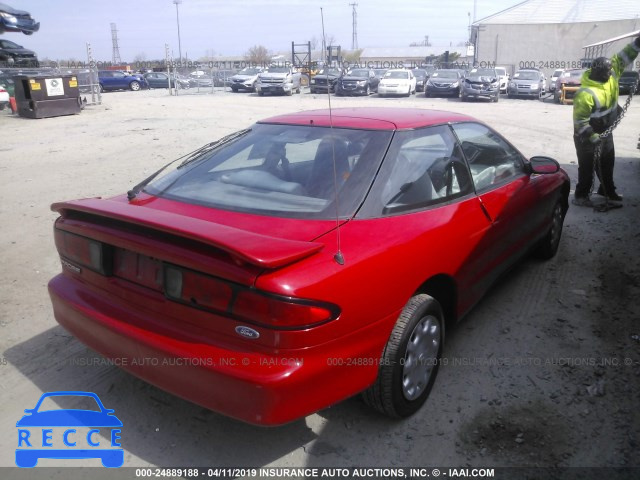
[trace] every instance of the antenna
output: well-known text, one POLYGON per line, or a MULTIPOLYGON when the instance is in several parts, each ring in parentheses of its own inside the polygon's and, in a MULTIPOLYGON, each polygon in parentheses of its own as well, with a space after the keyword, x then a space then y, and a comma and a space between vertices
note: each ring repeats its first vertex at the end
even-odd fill
MULTIPOLYGON (((335 198, 336 226, 337 242, 337 251, 333 259, 340 265, 344 265, 345 261, 341 249, 341 235, 340 231, 339 208, 337 180, 337 173, 335 157, 335 140, 333 136, 333 125, 331 103, 329 74, 327 72, 327 94, 329 109, 329 120, 332 143, 333 174, 335 198)), ((324 25, 323 10, 321 6, 322 33, 323 35, 323 43, 326 43, 324 25)))
POLYGON ((119 50, 116 24, 111 22, 112 45, 113 49, 112 54, 112 63, 115 65, 119 65, 122 63, 119 50))
POLYGON ((356 8, 358 5, 356 2, 348 4, 353 7, 352 8, 352 44, 351 49, 353 50, 357 50, 358 48, 357 31, 357 13, 356 8))

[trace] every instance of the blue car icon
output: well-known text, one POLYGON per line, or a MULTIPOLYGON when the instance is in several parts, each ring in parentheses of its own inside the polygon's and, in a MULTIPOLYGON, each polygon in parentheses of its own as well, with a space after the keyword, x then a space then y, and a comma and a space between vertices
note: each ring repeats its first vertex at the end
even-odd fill
POLYGON ((106 409, 97 395, 91 392, 71 391, 61 391, 44 393, 33 409, 25 409, 25 415, 15 424, 18 429, 18 447, 16 451, 16 466, 21 467, 36 467, 39 458, 60 459, 77 459, 100 458, 104 467, 115 468, 122 466, 124 459, 124 452, 122 448, 100 448, 100 441, 96 438, 99 433, 98 427, 111 428, 111 447, 120 447, 119 441, 122 423, 114 414, 114 409, 106 409), (94 399, 100 410, 62 409, 39 411, 44 399, 60 396, 90 397, 94 399), (76 448, 78 431, 72 427, 91 427, 85 438, 88 448, 76 448), (56 438, 56 443, 61 439, 65 448, 55 448, 60 445, 54 445, 53 428, 60 430, 65 429, 60 439, 56 438))

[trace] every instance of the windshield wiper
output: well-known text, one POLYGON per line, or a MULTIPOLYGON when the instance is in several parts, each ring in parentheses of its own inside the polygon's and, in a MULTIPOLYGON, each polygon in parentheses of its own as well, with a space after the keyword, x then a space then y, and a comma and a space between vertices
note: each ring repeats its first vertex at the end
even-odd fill
POLYGON ((127 192, 127 197, 129 201, 133 200, 145 186, 149 183, 168 167, 178 161, 184 159, 182 163, 176 168, 181 168, 189 164, 198 159, 203 158, 204 154, 209 152, 250 132, 252 128, 248 128, 232 133, 213 142, 206 144, 194 151, 184 155, 172 161, 165 165, 127 192))

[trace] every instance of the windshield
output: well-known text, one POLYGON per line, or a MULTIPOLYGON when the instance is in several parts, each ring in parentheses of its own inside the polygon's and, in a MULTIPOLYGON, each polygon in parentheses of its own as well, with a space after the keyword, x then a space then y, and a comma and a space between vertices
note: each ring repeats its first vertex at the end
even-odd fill
POLYGON ((259 72, 260 74, 260 69, 251 67, 247 67, 238 72, 239 75, 257 75, 259 72))
POLYGON ((432 74, 431 78, 436 78, 453 79, 458 78, 458 76, 457 72, 453 71, 448 71, 444 70, 446 71, 437 71, 432 74))
POLYGON ((369 71, 365 69, 355 69, 349 72, 350 77, 351 76, 358 77, 368 77, 369 75, 369 71))
POLYGON ((521 71, 515 73, 514 78, 522 80, 539 80, 540 76, 541 75, 537 72, 531 71, 521 71))
POLYGON ((318 75, 331 75, 338 76, 342 73, 341 72, 339 69, 333 68, 329 68, 327 69, 323 69, 318 72, 318 75))
POLYGON ((289 73, 289 68, 285 67, 272 66, 267 69, 268 74, 269 73, 289 73))
POLYGON ((187 203, 203 205, 221 209, 291 218, 335 219, 336 213, 336 185, 338 190, 338 214, 342 219, 353 216, 367 193, 391 139, 393 132, 289 125, 256 124, 249 133, 202 155, 200 159, 174 169, 165 175, 154 180, 145 187, 146 193, 187 203))
POLYGON ((384 76, 385 79, 409 79, 408 72, 404 71, 388 71, 384 76))

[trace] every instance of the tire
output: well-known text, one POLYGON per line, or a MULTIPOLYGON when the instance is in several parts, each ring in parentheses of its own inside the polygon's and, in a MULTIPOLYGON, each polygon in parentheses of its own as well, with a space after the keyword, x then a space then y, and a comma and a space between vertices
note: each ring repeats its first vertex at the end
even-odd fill
POLYGON ((435 381, 441 356, 444 335, 443 328, 444 322, 442 310, 438 302, 431 295, 419 294, 411 298, 402 311, 392 331, 384 350, 376 382, 362 394, 365 402, 373 408, 390 417, 399 418, 407 417, 413 414, 424 404, 435 381))
POLYGON ((129 85, 130 89, 133 91, 139 91, 141 87, 140 86, 139 82, 135 81, 132 81, 129 85))
POLYGON ((288 96, 292 96, 294 92, 293 87, 292 89, 287 91, 286 94, 288 96))
POLYGON ((535 249, 533 253, 535 257, 544 260, 548 260, 554 257, 557 253, 562 233, 563 223, 566 212, 561 201, 558 201, 553 208, 551 219, 551 225, 548 232, 541 240, 535 249))
POLYGON ((297 89, 296 88, 296 93, 299 94, 301 93, 301 88, 299 85, 297 89))
POLYGON ((368 85, 367 85, 365 89, 364 96, 369 96, 371 92, 370 93, 370 89, 368 85))

